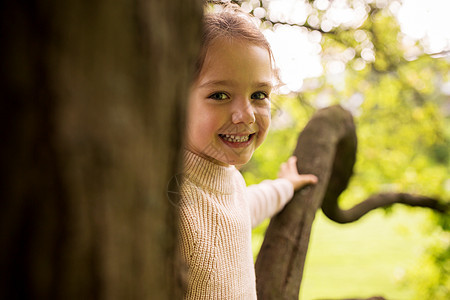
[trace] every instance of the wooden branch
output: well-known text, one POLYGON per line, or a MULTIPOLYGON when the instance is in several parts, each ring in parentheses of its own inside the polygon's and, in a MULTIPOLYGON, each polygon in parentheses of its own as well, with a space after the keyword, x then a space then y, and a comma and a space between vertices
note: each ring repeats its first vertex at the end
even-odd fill
POLYGON ((350 223, 359 219, 372 210, 383 207, 387 207, 397 203, 404 204, 410 206, 430 208, 438 212, 444 213, 448 211, 450 206, 447 202, 442 204, 440 200, 420 195, 416 195, 404 193, 380 193, 371 196, 364 201, 347 210, 340 209, 337 202, 337 199, 329 200, 324 200, 322 207, 324 214, 330 219, 339 223, 350 223))
POLYGON ((350 177, 356 153, 356 139, 354 123, 351 114, 338 105, 317 111, 299 136, 297 147, 294 152, 298 159, 299 170, 303 173, 313 173, 319 178, 319 182, 315 186, 306 188, 296 192, 292 201, 287 205, 283 211, 272 219, 266 232, 265 238, 256 262, 256 272, 258 299, 298 299, 298 295, 302 277, 305 258, 307 252, 311 228, 316 212, 320 207, 327 188, 337 152, 344 157, 347 163, 341 167, 343 183, 347 182, 350 177))
POLYGON ((324 35, 334 35, 338 33, 339 32, 335 30, 325 31, 320 28, 320 26, 318 27, 312 26, 310 25, 306 22, 302 24, 288 22, 276 21, 271 21, 270 19, 266 18, 261 18, 260 20, 263 22, 267 21, 268 22, 272 23, 272 25, 286 25, 290 26, 301 27, 306 29, 310 31, 317 31, 324 35))
POLYGON ((338 105, 317 111, 300 135, 294 154, 298 159, 299 172, 315 174, 320 180, 315 186, 307 187, 295 193, 291 202, 276 216, 271 220, 256 263, 256 271, 258 299, 297 299, 301 282, 311 229, 317 209, 321 208, 328 217, 336 222, 343 223, 353 222, 372 210, 398 203, 414 206, 427 207, 440 212, 447 212, 450 204, 442 204, 436 199, 428 197, 403 193, 383 193, 372 196, 349 210, 340 209, 337 201, 340 194, 345 190, 352 175, 356 156, 357 141, 353 119, 350 113, 338 105))

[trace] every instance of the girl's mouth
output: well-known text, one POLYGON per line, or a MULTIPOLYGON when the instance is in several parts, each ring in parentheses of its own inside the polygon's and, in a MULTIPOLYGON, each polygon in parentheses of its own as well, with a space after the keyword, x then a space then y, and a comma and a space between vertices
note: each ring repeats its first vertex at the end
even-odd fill
POLYGON ((220 139, 226 144, 232 147, 236 147, 240 148, 241 147, 245 147, 250 144, 253 139, 255 135, 255 133, 251 133, 253 134, 244 135, 224 134, 219 134, 220 139))

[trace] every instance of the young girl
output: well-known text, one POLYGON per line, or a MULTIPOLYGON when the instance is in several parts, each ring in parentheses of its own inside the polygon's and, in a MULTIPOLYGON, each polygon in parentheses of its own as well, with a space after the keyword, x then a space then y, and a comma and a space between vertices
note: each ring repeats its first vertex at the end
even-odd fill
POLYGON ((255 277, 251 246, 251 228, 278 212, 292 197, 294 190, 318 181, 314 175, 298 175, 295 156, 281 166, 278 179, 247 187, 242 176, 235 166, 247 163, 255 150, 265 139, 270 123, 270 95, 274 78, 271 48, 263 35, 247 16, 235 9, 226 8, 223 12, 205 15, 203 41, 198 64, 197 76, 191 88, 189 103, 186 151, 185 156, 184 180, 181 189, 180 216, 180 244, 183 256, 189 268, 186 299, 256 299, 255 277))

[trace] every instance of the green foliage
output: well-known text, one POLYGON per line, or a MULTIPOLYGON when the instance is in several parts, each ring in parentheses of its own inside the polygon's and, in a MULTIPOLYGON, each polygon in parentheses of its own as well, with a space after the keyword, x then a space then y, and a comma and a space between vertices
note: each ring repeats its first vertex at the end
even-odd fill
POLYGON ((436 227, 431 228, 433 235, 441 237, 438 239, 435 238, 427 250, 427 254, 420 257, 417 263, 417 267, 409 272, 406 282, 412 286, 415 290, 414 299, 423 299, 446 300, 450 294, 450 237, 448 233, 449 228, 448 223, 450 220, 450 216, 438 216, 438 223, 444 226, 442 228, 436 227), (443 234, 447 230, 447 235, 443 234), (440 223, 442 222, 447 224, 440 223))
POLYGON ((412 283, 405 280, 408 274, 418 270, 417 258, 421 257, 433 240, 424 235, 424 225, 433 226, 429 218, 429 212, 418 209, 397 206, 392 208, 393 212, 387 216, 381 211, 375 211, 357 222, 339 226, 326 218, 322 213, 318 213, 312 229, 312 233, 301 291, 301 300, 324 299, 367 298, 377 295, 383 296, 387 299, 404 300, 412 300, 416 292, 412 287, 412 283))

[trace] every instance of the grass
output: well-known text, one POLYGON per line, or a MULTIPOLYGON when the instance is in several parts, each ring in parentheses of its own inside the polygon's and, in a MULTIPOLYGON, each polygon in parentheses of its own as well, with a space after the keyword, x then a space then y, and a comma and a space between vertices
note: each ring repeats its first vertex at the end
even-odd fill
MULTIPOLYGON (((378 295, 390 300, 409 300, 414 298, 414 290, 405 279, 409 271, 418 268, 418 260, 424 252, 431 241, 429 214, 426 210, 402 207, 398 206, 393 208, 391 213, 387 214, 383 211, 374 211, 355 223, 341 225, 328 220, 320 211, 317 215, 313 227, 300 294, 300 300, 333 299, 359 297, 368 297, 378 295)), ((258 234, 262 229, 257 229, 254 233, 254 249, 258 249, 263 237, 258 234)))

